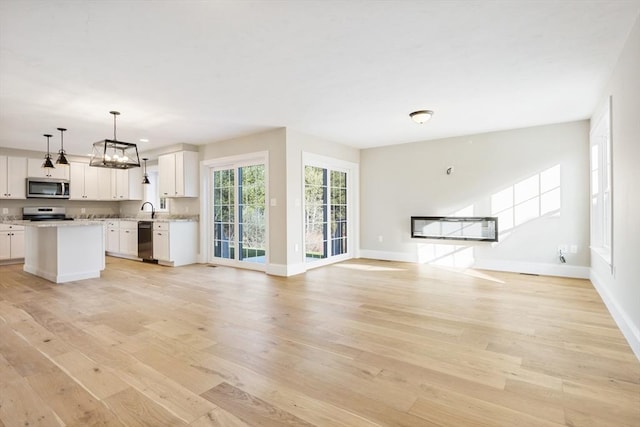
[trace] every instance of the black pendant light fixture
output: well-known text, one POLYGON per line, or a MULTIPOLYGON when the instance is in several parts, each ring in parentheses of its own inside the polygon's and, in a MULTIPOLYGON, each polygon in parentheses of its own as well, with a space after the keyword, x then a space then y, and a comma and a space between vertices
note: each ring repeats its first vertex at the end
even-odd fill
POLYGON ((61 133, 61 148, 59 151, 59 155, 56 161, 56 164, 66 165, 70 165, 66 157, 66 153, 64 149, 63 142, 63 133, 68 129, 62 128, 57 128, 61 133))
POLYGON ((51 159, 51 157, 49 149, 49 138, 53 136, 50 134, 44 134, 44 135, 47 139, 47 154, 46 154, 44 163, 42 165, 43 168, 47 169, 51 169, 55 168, 55 167, 51 159))
POLYGON ((144 158, 142 159, 144 162, 144 171, 142 184, 150 184, 150 181, 147 172, 147 162, 148 158, 144 158))
POLYGON ((116 118, 120 113, 116 111, 110 111, 114 118, 114 135, 113 140, 107 139, 99 141, 94 143, 90 162, 90 166, 118 169, 127 169, 135 167, 140 167, 140 161, 136 144, 118 141, 116 137, 116 118))

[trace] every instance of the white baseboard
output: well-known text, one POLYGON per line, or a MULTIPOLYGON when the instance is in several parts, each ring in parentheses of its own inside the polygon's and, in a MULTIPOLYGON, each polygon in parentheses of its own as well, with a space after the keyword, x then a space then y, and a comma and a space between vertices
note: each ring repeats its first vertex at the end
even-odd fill
POLYGON ((294 264, 290 265, 274 264, 271 263, 267 265, 266 272, 267 274, 271 275, 287 277, 299 274, 306 272, 306 267, 304 263, 294 264))
POLYGON ((96 278, 100 278, 100 270, 92 271, 79 272, 66 274, 56 274, 55 272, 47 271, 38 268, 30 265, 24 264, 23 271, 43 278, 47 280, 57 284, 88 279, 96 278))
POLYGON ((401 252, 381 251, 362 249, 360 249, 359 254, 359 258, 374 259, 390 261, 409 262, 414 263, 418 261, 417 256, 407 253, 401 252))
POLYGON ((630 317, 620 306, 610 293, 608 288, 603 280, 591 269, 590 279, 602 299, 617 325, 623 334, 637 358, 640 360, 640 331, 636 325, 634 325, 630 317))
POLYGON ((512 261, 501 260, 476 260, 471 268, 489 270, 533 274, 573 278, 589 279, 590 268, 586 266, 578 266, 563 264, 535 263, 531 262, 512 261))
MULTIPOLYGON (((575 278, 589 279, 589 267, 583 266, 577 266, 562 264, 554 264, 523 262, 500 260, 477 260, 469 267, 472 268, 510 272, 545 275, 575 278)), ((409 262, 414 263, 418 262, 418 256, 415 254, 400 252, 380 251, 361 249, 360 254, 361 258, 377 259, 391 261, 409 262)))

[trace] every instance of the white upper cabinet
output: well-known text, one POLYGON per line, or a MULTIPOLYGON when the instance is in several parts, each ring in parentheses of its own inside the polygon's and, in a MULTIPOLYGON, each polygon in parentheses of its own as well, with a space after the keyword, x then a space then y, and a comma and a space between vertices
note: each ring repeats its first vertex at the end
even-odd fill
POLYGON ((72 162, 70 165, 70 200, 99 200, 98 185, 98 168, 92 167, 85 163, 80 163, 72 162))
MULTIPOLYGON (((54 178, 70 180, 70 166, 62 165, 56 165, 54 162, 55 168, 49 169, 42 168, 42 165, 45 159, 40 159, 28 158, 28 177, 54 178)), ((52 161, 55 162, 55 155, 52 161)))
POLYGON ((97 170, 98 200, 112 200, 112 191, 111 187, 112 183, 111 176, 113 170, 106 168, 93 167, 97 170))
POLYGON ((199 189, 199 156, 198 152, 183 151, 165 155, 158 156, 159 183, 159 191, 161 197, 198 197, 199 189))
POLYGON ((111 200, 142 200, 143 193, 142 182, 142 173, 141 168, 133 168, 129 169, 111 169, 111 200))
POLYGON ((0 156, 0 199, 25 199, 26 197, 27 158, 22 157, 18 157, 0 156))

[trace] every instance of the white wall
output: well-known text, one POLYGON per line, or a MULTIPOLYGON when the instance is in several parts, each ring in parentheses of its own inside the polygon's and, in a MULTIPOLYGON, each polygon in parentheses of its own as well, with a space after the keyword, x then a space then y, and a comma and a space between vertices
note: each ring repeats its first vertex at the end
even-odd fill
MULTIPOLYGON (((361 257, 436 263, 460 267, 471 266, 501 270, 583 277, 588 275, 589 255, 588 142, 589 125, 587 121, 567 123, 370 149, 361 151, 361 257), (515 185, 519 188, 523 181, 553 170, 559 167, 560 211, 532 218, 500 236, 499 243, 484 243, 446 242, 410 238, 410 216, 492 216, 492 196, 515 185), (562 266, 556 253, 560 244, 577 246, 577 253, 567 254, 567 264, 562 266), (450 176, 445 173, 451 165, 454 169, 450 176)), ((505 222, 501 221, 499 227, 505 232, 505 222)))
POLYGON ((612 101, 613 235, 613 271, 596 253, 592 255, 591 279, 632 347, 636 355, 640 358, 640 166, 640 20, 637 20, 628 39, 610 80, 602 95, 602 103, 611 95, 612 101))

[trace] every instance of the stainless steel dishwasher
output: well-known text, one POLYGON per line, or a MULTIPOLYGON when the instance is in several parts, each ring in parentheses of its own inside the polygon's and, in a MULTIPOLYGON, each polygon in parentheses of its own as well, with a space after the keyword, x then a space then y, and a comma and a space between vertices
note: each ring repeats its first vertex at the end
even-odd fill
POLYGON ((152 262, 157 263, 157 260, 153 259, 153 221, 138 221, 138 257, 140 258, 145 262, 152 262))

